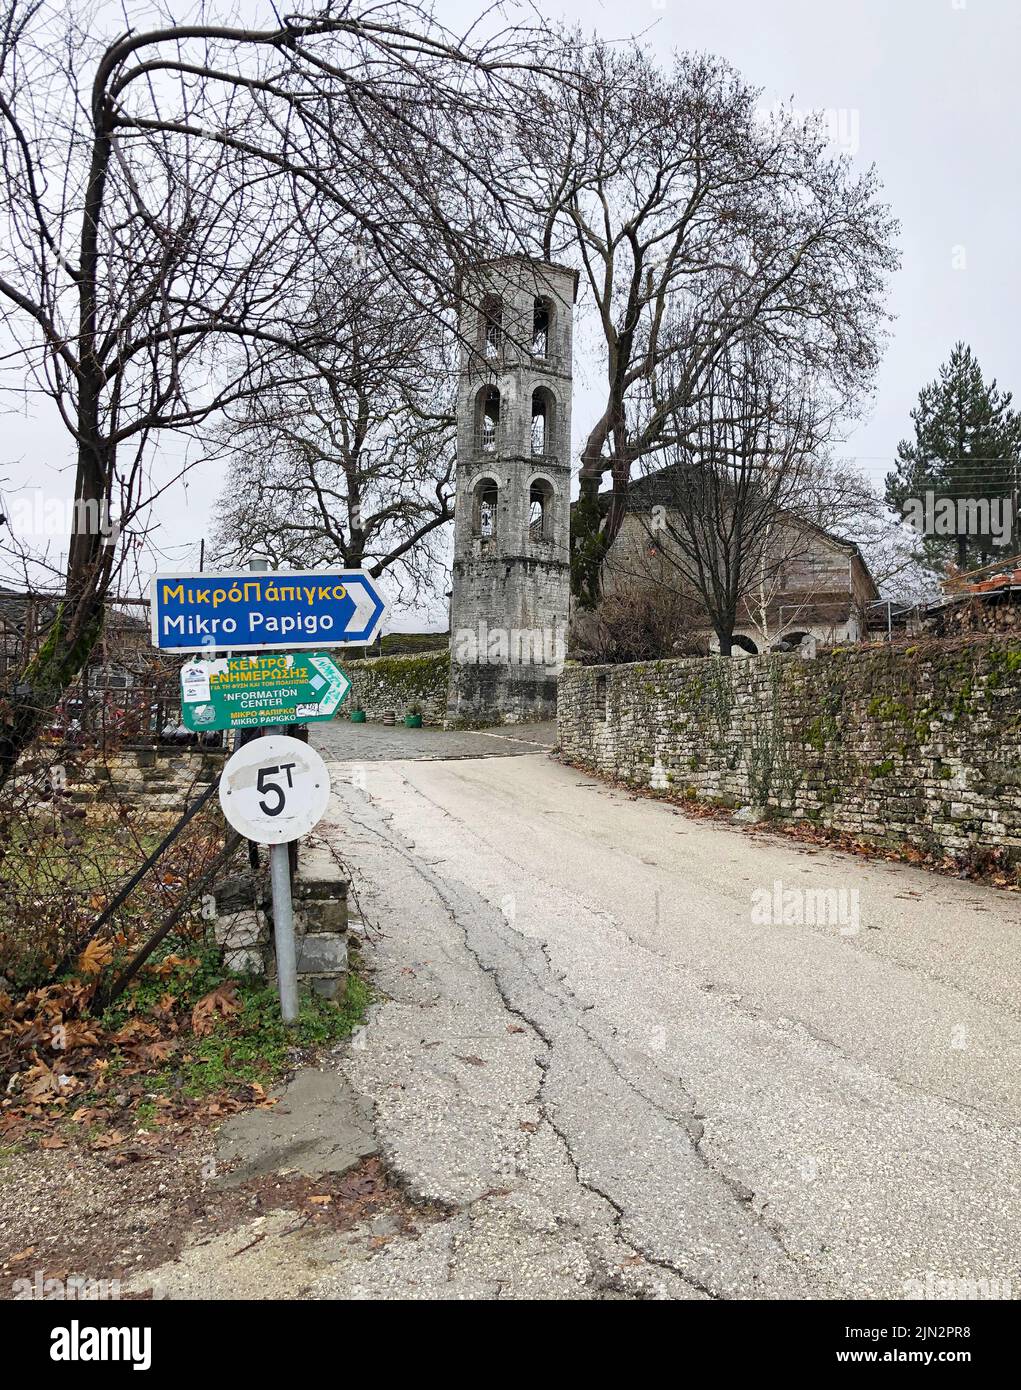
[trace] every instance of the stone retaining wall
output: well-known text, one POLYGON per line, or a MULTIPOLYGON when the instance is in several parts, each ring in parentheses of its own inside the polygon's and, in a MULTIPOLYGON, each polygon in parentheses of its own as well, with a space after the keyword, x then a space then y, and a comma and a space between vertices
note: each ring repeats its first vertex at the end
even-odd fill
POLYGON ((68 750, 66 754, 57 754, 35 769, 19 774, 17 784, 55 789, 78 805, 125 805, 136 811, 178 817, 206 788, 219 772, 226 757, 224 750, 171 747, 123 749, 105 754, 68 750))
MULTIPOLYGON (((327 846, 314 836, 302 841, 292 887, 299 984, 307 984, 324 996, 335 1000, 343 996, 348 970, 348 884, 327 846)), ((266 874, 247 873, 221 882, 213 892, 213 937, 223 949, 227 968, 243 973, 275 978, 271 897, 266 874)))
POLYGON ((349 717, 351 711, 359 702, 370 720, 380 720, 387 711, 393 711, 398 722, 402 722, 410 704, 415 703, 421 706, 425 724, 443 724, 446 712, 449 665, 449 652, 442 650, 419 655, 389 656, 349 662, 341 660, 341 665, 352 681, 352 691, 340 708, 339 715, 342 719, 349 717))
POLYGON ((128 750, 106 757, 105 761, 97 763, 95 769, 98 779, 106 781, 108 794, 117 799, 127 800, 139 809, 160 810, 181 813, 195 796, 202 792, 221 770, 227 755, 223 750, 197 750, 168 748, 128 750))
POLYGON ((1014 859, 1021 858, 1021 643, 978 637, 951 643, 923 642, 914 647, 838 650, 807 661, 795 654, 741 658, 694 658, 611 667, 568 667, 558 682, 559 747, 567 760, 624 781, 794 820, 806 820, 887 843, 955 853, 1003 846, 1014 859))

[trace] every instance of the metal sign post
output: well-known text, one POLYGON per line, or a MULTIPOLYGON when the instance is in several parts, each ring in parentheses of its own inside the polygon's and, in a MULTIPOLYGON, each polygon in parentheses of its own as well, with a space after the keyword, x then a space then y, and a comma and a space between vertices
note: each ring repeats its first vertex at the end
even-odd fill
POLYGON ((223 769, 218 795, 225 818, 241 835, 269 847, 275 945, 281 1014, 286 1024, 295 1022, 298 1012, 297 965, 287 844, 312 830, 324 814, 329 800, 330 784, 327 768, 317 751, 299 740, 284 735, 272 734, 254 739, 233 753, 223 769))
POLYGON ((274 941, 281 1015, 284 1022, 290 1024, 297 1020, 299 1010, 296 953, 290 871, 289 852, 286 844, 275 844, 269 849, 274 941))
POLYGON ((308 571, 269 570, 269 559, 253 558, 247 570, 205 572, 200 570, 154 574, 150 586, 152 644, 163 652, 200 653, 206 660, 189 662, 182 673, 182 719, 190 729, 270 729, 231 754, 220 780, 220 804, 228 823, 254 843, 269 846, 277 968, 282 1018, 292 1024, 298 1016, 297 973, 288 845, 315 826, 325 810, 331 790, 326 765, 313 748, 274 729, 331 717, 351 683, 323 649, 370 643, 381 629, 388 607, 369 571, 326 568, 308 571), (246 659, 235 653, 258 653, 246 659))

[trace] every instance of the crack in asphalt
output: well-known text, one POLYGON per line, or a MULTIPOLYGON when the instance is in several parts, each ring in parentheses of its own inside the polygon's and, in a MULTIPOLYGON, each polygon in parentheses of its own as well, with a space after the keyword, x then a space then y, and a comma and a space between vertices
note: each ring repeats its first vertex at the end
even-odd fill
MULTIPOLYGON (((359 820, 354 821, 360 828, 395 849, 405 863, 420 877, 425 879, 462 938, 464 948, 480 970, 491 979, 505 1010, 529 1028, 547 1050, 547 1057, 535 1056, 542 1075, 532 1099, 546 1123, 558 1138, 579 1184, 606 1203, 612 1212, 615 1234, 620 1244, 652 1265, 674 1274, 691 1288, 713 1299, 721 1299, 723 1295, 713 1290, 679 1266, 662 1257, 655 1256, 625 1235, 620 1226, 627 1213, 614 1198, 584 1176, 567 1135, 556 1122, 542 1094, 555 1043, 544 1031, 539 1022, 514 1003, 506 993, 499 978, 500 967, 487 964, 470 941, 466 924, 460 918, 454 905, 444 894, 432 873, 423 871, 424 863, 407 848, 403 838, 392 826, 393 816, 380 812, 383 824, 392 827, 389 839, 381 831, 359 820)), ((519 938, 504 943, 515 947, 523 968, 529 969, 528 961, 518 948, 519 938)), ((448 1265, 448 1283, 453 1279, 453 1259, 448 1265)), ((545 990, 541 981, 529 970, 537 985, 545 990)), ((473 1202, 465 1210, 470 1218, 473 1202)), ((600 1045, 590 1037, 591 1042, 602 1052, 600 1045)), ((525 1145, 530 1145, 532 1136, 526 1136, 525 1145)))
MULTIPOLYGON (((685 1118, 668 1109, 639 1085, 598 1037, 577 1017, 574 1024, 608 1065, 625 1087, 669 1123, 681 1128, 693 1154, 711 1176, 724 1185, 742 1209, 774 1243, 782 1255, 795 1268, 802 1270, 801 1263, 787 1245, 780 1226, 750 1204, 745 1187, 710 1159, 702 1147, 704 1113, 697 1099, 678 1077, 671 1079, 680 1091, 687 1114, 685 1118), (686 1120, 698 1122, 700 1131, 696 1138, 686 1120)), ((428 880, 436 895, 463 935, 466 947, 481 968, 491 975, 508 1012, 516 1012, 499 979, 499 966, 488 967, 469 942, 467 925, 458 919, 454 906, 444 894, 435 875, 420 868, 421 861, 406 853, 406 862, 428 880)), ((551 959, 548 940, 542 939, 537 944, 547 964, 548 973, 582 1012, 587 1012, 576 993, 566 981, 568 972, 558 972, 551 959)), ((608 913, 596 913, 606 927, 623 937, 632 947, 658 960, 667 959, 636 939, 608 913)), ((543 980, 532 970, 518 943, 523 939, 511 929, 513 941, 502 935, 503 944, 514 946, 522 966, 545 995, 550 993, 543 980)), ((581 1182, 606 1200, 623 1218, 624 1212, 608 1194, 584 1182, 567 1138, 551 1119, 550 1123, 562 1139, 581 1182)), ((414 784, 403 771, 398 771, 402 783, 428 804, 453 819, 448 811, 414 784)), ((554 1042, 545 1036, 534 1019, 526 1019, 552 1053, 554 1042)), ((499 922, 509 928, 506 916, 493 910, 499 922)), ((504 854, 511 864, 521 868, 510 855, 504 854)), ((551 887, 549 881, 533 874, 535 878, 551 887)), ((610 1027, 611 1036, 616 1035, 617 1029, 610 1027)), ((758 1021, 768 1021, 760 1013, 758 1021)))
MULTIPOLYGON (((950 1106, 963 1113, 1013 1127, 1019 1123, 1016 1115, 991 1107, 983 1108, 897 1075, 885 1072, 856 1056, 837 1040, 802 1019, 790 1019, 793 1026, 802 1029, 805 1035, 846 1063, 865 1068, 892 1086, 950 1106)), ((694 971, 646 941, 639 939, 614 915, 582 905, 605 927, 636 949, 681 975, 694 979, 694 971)), ((708 980, 698 988, 714 991, 718 1002, 754 1022, 780 1027, 780 1017, 759 1006, 745 1003, 733 984, 708 980)), ((930 980, 973 1003, 985 1003, 982 997, 934 971, 922 969, 899 961, 886 961, 888 966, 924 980, 930 980)), ((553 890, 557 885, 536 872, 534 865, 522 865, 505 846, 500 848, 502 857, 525 875, 553 890)), ((406 786, 446 818, 456 820, 449 811, 420 788, 403 771, 398 774, 406 786)), ((751 828, 724 825, 723 828, 739 835, 753 833, 751 828)), ((875 959, 851 938, 849 944, 852 950, 875 959)), ((555 969, 542 942, 552 974, 555 969)))
MULTIPOLYGON (((398 853, 408 868, 427 884, 460 934, 465 949, 482 973, 490 977, 506 1011, 529 1027, 547 1050, 547 1058, 535 1057, 543 1075, 532 1101, 559 1140, 579 1184, 603 1201, 612 1210, 615 1235, 622 1245, 652 1265, 675 1275, 693 1290, 715 1300, 726 1296, 668 1258, 656 1255, 624 1232, 623 1223, 628 1219, 626 1209, 607 1191, 585 1176, 567 1133, 558 1123, 543 1093, 556 1045, 536 1018, 512 1000, 501 977, 508 967, 486 961, 470 939, 470 928, 428 862, 413 852, 414 846, 394 827, 392 814, 375 805, 370 795, 369 799, 389 834, 354 817, 353 823, 398 853)), ((548 979, 536 972, 525 948, 527 939, 513 930, 503 913, 482 899, 491 915, 490 929, 500 944, 511 951, 521 968, 545 997, 561 1004, 565 998, 578 1005, 573 1024, 630 1092, 668 1123, 679 1128, 691 1154, 714 1180, 724 1187, 743 1213, 773 1242, 783 1258, 801 1273, 804 1268, 787 1246, 778 1227, 750 1204, 745 1187, 711 1161, 689 1125, 702 1116, 697 1101, 677 1079, 686 1114, 681 1117, 648 1094, 621 1066, 599 1037, 583 1024, 580 1014, 587 1011, 572 988, 565 983, 566 971, 558 974, 550 959, 546 940, 534 942, 546 962, 548 979), (557 987, 555 993, 548 988, 551 979, 557 987)), ((417 788, 402 771, 396 772, 403 784, 450 819, 450 813, 417 788)), ((620 933, 637 949, 645 949, 626 932, 620 933)), ((615 922, 607 917, 606 924, 620 931, 615 922)))

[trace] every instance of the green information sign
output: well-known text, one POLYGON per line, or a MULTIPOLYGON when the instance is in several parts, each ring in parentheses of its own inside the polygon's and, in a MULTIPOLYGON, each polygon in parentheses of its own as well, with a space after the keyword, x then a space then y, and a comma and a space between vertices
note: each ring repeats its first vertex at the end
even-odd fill
POLYGON ((275 724, 294 724, 330 719, 350 689, 350 680, 327 653, 296 652, 238 656, 216 660, 197 660, 186 663, 181 672, 181 707, 184 726, 193 731, 228 730, 275 724))

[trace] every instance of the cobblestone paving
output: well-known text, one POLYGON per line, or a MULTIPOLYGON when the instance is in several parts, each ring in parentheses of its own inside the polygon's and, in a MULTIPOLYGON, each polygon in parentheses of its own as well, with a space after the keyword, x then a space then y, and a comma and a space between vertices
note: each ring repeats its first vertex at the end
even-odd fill
POLYGON ((551 748, 555 742, 556 725, 551 723, 504 726, 490 730, 447 730, 431 727, 409 729, 400 724, 390 727, 377 723, 354 724, 346 719, 311 725, 311 742, 328 761, 444 760, 514 756, 538 752, 551 748))

